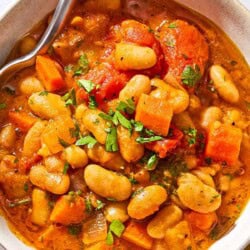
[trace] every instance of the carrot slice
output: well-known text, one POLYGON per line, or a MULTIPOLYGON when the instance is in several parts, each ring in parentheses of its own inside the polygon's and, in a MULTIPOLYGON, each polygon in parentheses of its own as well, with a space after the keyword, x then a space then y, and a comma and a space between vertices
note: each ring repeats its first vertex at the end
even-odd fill
POLYGON ((16 126, 23 132, 27 132, 33 125, 38 119, 36 117, 32 116, 26 112, 22 111, 9 111, 9 113, 8 113, 10 121, 16 126))
POLYGON ((37 56, 36 61, 36 70, 39 78, 42 82, 46 89, 47 90, 51 92, 57 91, 62 89, 66 87, 66 84, 58 68, 58 66, 55 61, 48 57, 44 56, 37 56))
POLYGON ((242 140, 242 134, 241 129, 235 127, 231 125, 222 124, 218 122, 216 122, 210 126, 208 132, 208 136, 207 143, 205 151, 205 155, 206 157, 210 157, 215 160, 219 161, 223 161, 230 165, 233 165, 237 160, 239 155, 241 142, 242 140))
POLYGON ((132 221, 131 221, 125 229, 125 230, 122 235, 122 238, 136 245, 145 249, 150 249, 152 248, 153 240, 147 233, 146 231, 146 227, 136 222, 132 221))
POLYGON ((85 199, 77 195, 63 195, 62 197, 57 200, 50 216, 50 220, 53 222, 59 223, 65 225, 76 224, 81 222, 85 217, 86 216, 85 211, 85 199))
POLYGON ((186 218, 191 225, 194 226, 199 229, 203 231, 208 231, 216 224, 218 220, 217 216, 215 212, 207 213, 208 214, 203 214, 192 211, 191 212, 187 214, 186 218))
POLYGON ((165 136, 167 136, 169 129, 170 123, 173 115, 173 111, 171 106, 169 105, 167 101, 144 94, 142 94, 139 99, 136 109, 136 113, 135 120, 142 122, 145 127, 152 130, 156 133, 165 136))

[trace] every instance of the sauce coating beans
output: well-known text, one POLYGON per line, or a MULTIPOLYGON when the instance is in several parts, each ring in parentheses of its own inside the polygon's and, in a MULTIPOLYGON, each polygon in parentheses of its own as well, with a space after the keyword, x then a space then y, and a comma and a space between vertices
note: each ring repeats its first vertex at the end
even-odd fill
MULTIPOLYGON (((232 228, 250 198, 250 116, 249 111, 250 97, 249 92, 250 74, 249 67, 233 44, 218 27, 205 18, 171 0, 78 0, 60 34, 55 38, 47 52, 37 55, 32 66, 16 72, 1 84, 0 96, 0 213, 13 225, 11 229, 36 249, 57 250, 144 250, 206 250, 232 228)), ((53 17, 52 13, 17 43, 9 58, 11 60, 27 53, 37 44, 53 17)))

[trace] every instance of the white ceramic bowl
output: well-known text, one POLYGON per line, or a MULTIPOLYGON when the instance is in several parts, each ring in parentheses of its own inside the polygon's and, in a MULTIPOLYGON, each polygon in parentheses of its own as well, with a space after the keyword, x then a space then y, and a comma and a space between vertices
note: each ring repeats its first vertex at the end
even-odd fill
MULTIPOLYGON (((3 63, 10 50, 18 39, 25 33, 55 7, 57 0, 0 0, 0 46, 1 50, 0 57, 0 65, 3 63), (7 11, 6 13, 1 12, 4 3, 7 11)), ((250 34, 250 12, 236 0, 179 0, 180 3, 184 4, 206 16, 222 28, 232 39, 237 45, 249 64, 250 62, 250 48, 249 44, 250 34)), ((250 240, 250 201, 241 216, 237 221, 233 230, 213 245, 209 250, 238 250, 243 249, 250 240)), ((4 219, 0 215, 0 242, 3 246, 0 250, 4 249, 11 250, 27 250, 32 248, 25 245, 15 236, 11 233, 4 219)), ((250 8, 250 0, 240 0, 248 5, 249 10, 250 8)))

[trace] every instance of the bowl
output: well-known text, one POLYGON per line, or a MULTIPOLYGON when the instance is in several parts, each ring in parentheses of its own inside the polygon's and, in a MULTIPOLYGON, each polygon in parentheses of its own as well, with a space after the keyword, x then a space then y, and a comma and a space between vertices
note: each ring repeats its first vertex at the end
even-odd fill
MULTIPOLYGON (((1 34, 0 39, 0 46, 1 50, 0 59, 0 65, 3 64, 12 47, 15 45, 16 41, 20 38, 27 32, 47 14, 55 8, 57 0, 46 1, 46 5, 43 0, 1 0, 0 7, 5 7, 5 11, 0 12, 0 30, 1 34)), ((226 1, 224 0, 215 0, 211 1, 203 0, 179 0, 180 3, 202 14, 207 17, 223 29, 235 43, 245 57, 246 61, 250 64, 250 48, 249 44, 250 32, 249 26, 250 22, 250 12, 239 1, 235 0, 226 1)), ((236 222, 234 228, 221 239, 211 246, 209 250, 219 250, 223 249, 232 250, 244 249, 244 248, 250 240, 250 201, 239 218, 236 222)), ((17 238, 21 235, 15 235, 10 230, 4 218, 0 215, 0 250, 4 249, 11 250, 27 250, 33 248, 26 245, 17 238)), ((243 2, 250 8, 249 0, 240 0, 243 2)))

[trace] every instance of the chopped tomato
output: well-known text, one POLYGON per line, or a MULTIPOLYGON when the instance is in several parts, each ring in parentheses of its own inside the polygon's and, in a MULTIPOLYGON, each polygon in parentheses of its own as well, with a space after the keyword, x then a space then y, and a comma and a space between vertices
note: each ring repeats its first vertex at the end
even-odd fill
POLYGON ((196 64, 199 67, 201 75, 203 74, 208 58, 209 53, 208 49, 208 45, 204 37, 195 26, 191 25, 184 21, 180 20, 176 20, 170 24, 165 24, 161 29, 159 33, 160 35, 160 41, 167 61, 169 65, 169 73, 173 76, 178 80, 181 81, 181 77, 182 73, 186 66, 195 67, 196 64))
MULTIPOLYGON (((100 104, 106 101, 111 100, 117 97, 118 97, 119 93, 129 79, 129 78, 128 74, 122 73, 113 68, 110 64, 106 63, 101 63, 87 73, 84 78, 91 81, 95 84, 95 89, 90 93, 94 95, 96 100, 98 104, 100 104)), ((78 98, 82 98, 86 100, 86 92, 83 90, 78 90, 78 95, 77 93, 78 98)))
POLYGON ((181 140, 183 136, 183 135, 182 131, 176 128, 172 127, 170 128, 172 132, 171 138, 166 138, 162 140, 149 143, 146 143, 145 146, 148 149, 156 153, 157 153, 160 158, 165 158, 167 155, 167 153, 173 150, 177 147, 181 140))

